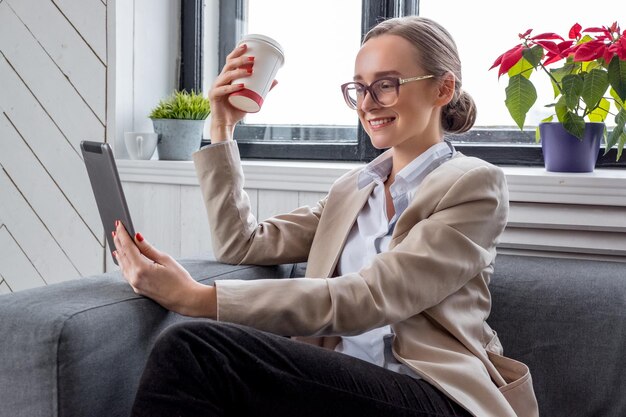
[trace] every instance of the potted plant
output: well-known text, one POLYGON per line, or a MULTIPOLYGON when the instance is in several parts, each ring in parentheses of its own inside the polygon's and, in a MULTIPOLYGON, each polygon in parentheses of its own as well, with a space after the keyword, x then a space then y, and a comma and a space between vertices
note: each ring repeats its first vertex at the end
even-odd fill
POLYGON ((622 32, 616 22, 608 27, 591 27, 583 30, 580 24, 574 24, 568 34, 567 39, 555 33, 543 33, 531 37, 532 28, 519 35, 521 42, 498 57, 490 69, 499 67, 498 77, 506 73, 509 78, 505 102, 511 116, 519 128, 523 130, 526 116, 537 99, 536 89, 530 78, 533 73, 538 72, 547 76, 552 84, 554 96, 545 106, 553 108, 554 114, 542 120, 536 131, 536 139, 541 142, 547 171, 574 172, 586 172, 593 171, 599 153, 600 141, 605 138, 605 154, 617 143, 617 160, 619 160, 626 141, 626 111, 623 106, 626 99, 626 31, 622 32), (608 116, 614 117, 616 125, 609 135, 604 122, 608 116))
POLYGON ((208 98, 196 93, 176 90, 172 95, 158 104, 151 112, 149 116, 152 120, 155 132, 159 135, 157 147, 160 160, 190 160, 193 152, 197 151, 200 147, 205 120, 210 113, 210 104, 208 98))

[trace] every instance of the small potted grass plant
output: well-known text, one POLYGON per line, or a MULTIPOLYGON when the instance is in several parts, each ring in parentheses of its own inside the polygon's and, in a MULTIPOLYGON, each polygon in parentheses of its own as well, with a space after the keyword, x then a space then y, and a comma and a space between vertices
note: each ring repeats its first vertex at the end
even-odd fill
POLYGON ((531 29, 518 35, 521 42, 498 57, 491 68, 498 68, 498 77, 506 73, 509 78, 505 103, 510 114, 521 130, 524 126, 526 116, 538 97, 531 75, 538 73, 548 77, 552 85, 554 94, 544 105, 553 110, 554 114, 543 120, 537 128, 536 140, 541 142, 545 165, 547 171, 570 172, 593 172, 598 155, 601 141, 605 138, 605 153, 616 145, 618 161, 626 143, 626 110, 624 106, 626 99, 626 30, 622 32, 616 21, 610 26, 583 28, 578 23, 574 24, 566 37, 553 33, 544 33, 533 35, 531 29), (604 122, 609 116, 615 120, 615 127, 608 133, 604 122))
POLYGON ((194 92, 180 91, 176 90, 173 94, 166 99, 160 101, 150 114, 155 131, 159 136, 157 147, 160 160, 190 160, 193 153, 199 149, 201 143, 204 124, 211 110, 208 98, 194 92))

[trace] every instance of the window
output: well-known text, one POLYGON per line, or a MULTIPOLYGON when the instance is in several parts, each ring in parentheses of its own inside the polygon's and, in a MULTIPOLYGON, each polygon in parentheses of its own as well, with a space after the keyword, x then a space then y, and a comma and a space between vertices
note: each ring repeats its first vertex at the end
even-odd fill
MULTIPOLYGON (((540 99, 535 107, 539 109, 523 133, 514 126, 503 103, 506 79, 498 81, 496 72, 487 70, 496 56, 513 45, 517 39, 517 33, 528 26, 538 31, 554 31, 553 13, 545 13, 545 20, 532 11, 547 7, 544 1, 530 0, 515 15, 515 25, 510 22, 511 11, 499 12, 503 3, 486 0, 475 2, 455 2, 435 0, 359 0, 294 2, 287 0, 204 0, 210 10, 212 31, 219 21, 219 56, 213 77, 222 68, 225 57, 244 33, 264 33, 277 38, 286 50, 286 63, 277 76, 280 86, 269 96, 262 112, 247 116, 234 132, 243 158, 271 158, 369 161, 381 152, 371 146, 365 132, 358 126, 356 115, 345 108, 338 85, 352 78, 353 61, 361 39, 368 29, 384 18, 413 14, 420 14, 437 20, 450 30, 458 45, 463 64, 464 88, 475 98, 479 111, 475 128, 466 134, 449 136, 457 148, 466 155, 474 155, 501 165, 544 165, 540 146, 535 144, 533 123, 541 119, 540 99), (476 8, 494 8, 496 17, 483 25, 466 16, 474 16, 476 8), (298 88, 298 78, 315 81, 319 88, 306 97, 298 88), (314 61, 321 55, 334 63, 333 67, 314 61)), ((202 0, 182 0, 182 44, 181 87, 201 89, 201 62, 202 0)), ((570 9, 572 17, 560 19, 567 26, 577 19, 576 10, 566 6, 568 0, 556 0, 548 6, 558 8, 560 17, 570 9)), ((615 149, 599 158, 598 167, 626 166, 626 158, 615 164, 615 149)), ((597 24, 605 19, 599 11, 598 16, 587 16, 583 24, 597 24)))

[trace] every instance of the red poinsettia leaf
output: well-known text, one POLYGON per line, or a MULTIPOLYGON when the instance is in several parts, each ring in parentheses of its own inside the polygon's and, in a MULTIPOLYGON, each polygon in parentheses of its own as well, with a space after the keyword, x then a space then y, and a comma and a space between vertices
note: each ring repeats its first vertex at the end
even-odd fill
POLYGON ((603 56, 604 50, 606 49, 606 45, 600 41, 591 41, 579 45, 575 50, 574 61, 580 62, 583 61, 591 61, 603 56))
POLYGON ((615 22, 610 26, 609 30, 614 33, 614 32, 618 32, 619 34, 619 25, 618 27, 617 22, 615 22))
POLYGON ((572 46, 574 42, 574 40, 568 40, 566 41, 560 42, 557 46, 561 54, 572 46))
POLYGON ((502 54, 495 60, 493 64, 489 69, 491 69, 501 64, 503 57, 507 54, 514 52, 514 51, 519 49, 523 49, 523 45, 516 45, 502 54))
POLYGON ((536 40, 535 43, 541 46, 546 50, 552 53, 556 54, 560 54, 560 51, 556 43, 551 41, 540 40, 536 40))
POLYGON ((563 58, 561 55, 557 54, 548 53, 547 55, 546 53, 546 58, 544 62, 543 63, 544 66, 546 66, 554 62, 556 62, 562 59, 563 58))
POLYGON ((530 29, 526 30, 522 35, 522 33, 518 34, 519 38, 522 39, 529 35, 532 31, 532 29, 530 29))
POLYGON ((543 33, 530 38, 532 40, 539 40, 558 39, 563 40, 563 38, 559 35, 555 33, 543 33))
POLYGON ((518 47, 505 53, 502 60, 498 74, 498 77, 505 73, 518 62, 522 57, 524 46, 520 44, 518 47))
POLYGON ((601 27, 590 27, 592 28, 587 28, 581 31, 584 33, 606 33, 607 31, 605 28, 601 27))
POLYGON ((504 53, 497 58, 489 69, 490 70, 499 65, 500 65, 501 62, 504 55, 504 53))
POLYGON ((610 50, 612 48, 604 48, 604 50, 602 56, 605 62, 608 64, 611 60, 615 54, 615 52, 610 50))
POLYGON ((582 26, 580 24, 576 23, 570 28, 569 33, 569 35, 568 35, 570 39, 576 39, 580 37, 581 33, 582 26))
POLYGON ((615 44, 617 47, 616 53, 621 60, 626 60, 626 36, 622 36, 619 41, 615 44))

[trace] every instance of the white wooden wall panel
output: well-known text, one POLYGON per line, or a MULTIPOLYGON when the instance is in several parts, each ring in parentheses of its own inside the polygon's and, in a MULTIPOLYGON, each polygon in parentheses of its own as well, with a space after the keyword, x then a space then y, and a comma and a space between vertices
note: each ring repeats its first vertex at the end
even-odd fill
POLYGON ((84 164, 79 154, 61 133, 54 122, 36 100, 26 85, 22 83, 17 73, 12 69, 4 58, 0 55, 0 92, 0 110, 20 134, 28 143, 31 150, 47 171, 57 185, 69 199, 73 207, 90 228, 91 232, 99 236, 102 244, 102 226, 86 172, 84 164))
POLYGON ((105 139, 104 125, 98 119, 58 67, 16 15, 5 0, 0 6, 0 49, 3 55, 44 108, 76 150, 80 152, 80 142, 85 139, 101 141, 105 139))
POLYGON ((51 1, 31 0, 6 0, 10 6, 56 64, 68 78, 70 82, 102 123, 105 123, 105 115, 106 69, 105 65, 83 40, 80 35, 51 1))
POLYGON ((100 0, 71 1, 59 0, 0 0, 0 293, 64 281, 103 272, 104 266, 104 234, 80 151, 80 141, 85 140, 104 141, 108 121, 114 94, 107 99, 107 87, 114 81, 107 65, 112 49, 107 49, 107 5, 100 0))
POLYGON ((603 233, 581 230, 561 230, 526 228, 526 229, 510 227, 505 230, 501 238, 500 247, 514 249, 527 249, 527 250, 594 254, 618 256, 623 258, 626 253, 626 240, 623 233, 615 233, 607 232, 603 233))
MULTIPOLYGON (((586 205, 552 204, 539 203, 511 202, 508 227, 540 228, 547 229, 582 230, 595 231, 626 232, 626 208, 622 207, 597 205, 598 206, 586 205), (610 217, 611 221, 607 222, 610 217)), ((626 239, 626 233, 623 238, 626 239)))
POLYGON ((307 192, 299 191, 298 194, 298 206, 303 206, 307 205, 313 208, 317 206, 317 203, 327 195, 327 193, 311 192, 307 192))
POLYGON ((8 174, 23 196, 64 250, 68 258, 82 275, 89 275, 101 272, 102 247, 97 238, 82 220, 78 218, 71 204, 51 178, 24 141, 12 128, 5 117, 0 117, 0 163, 8 174))
MULTIPOLYGON (((11 231, 16 242, 28 257, 34 267, 48 284, 55 282, 60 282, 78 277, 79 273, 69 260, 63 250, 27 201, 15 186, 5 171, 1 169, 0 174, 0 215, 6 227, 11 231)), ((1 245, 0 251, 6 250, 1 245)))
POLYGON ((151 184, 146 187, 136 183, 125 183, 123 187, 136 231, 141 233, 151 244, 175 257, 180 257, 181 221, 181 196, 180 185, 151 184))
POLYGON ((9 288, 16 291, 37 287, 45 284, 45 280, 41 276, 34 267, 26 255, 21 249, 13 237, 6 227, 0 227, 0 245, 3 249, 0 253, 0 271, 7 289, 9 288))
POLYGON ((298 193, 290 191, 264 190, 259 190, 258 201, 258 213, 257 220, 262 221, 274 215, 290 212, 298 207, 298 193))
POLYGON ((182 185, 180 188, 180 253, 181 257, 188 257, 204 253, 212 252, 212 245, 208 219, 201 193, 199 187, 182 185))
POLYGON ((79 1, 73 0, 52 0, 81 35, 87 43, 94 51, 103 63, 107 63, 106 26, 106 5, 99 0, 83 0, 79 1))
POLYGON ((5 294, 11 293, 12 291, 10 287, 8 285, 1 277, 1 274, 0 277, 0 295, 5 294))

